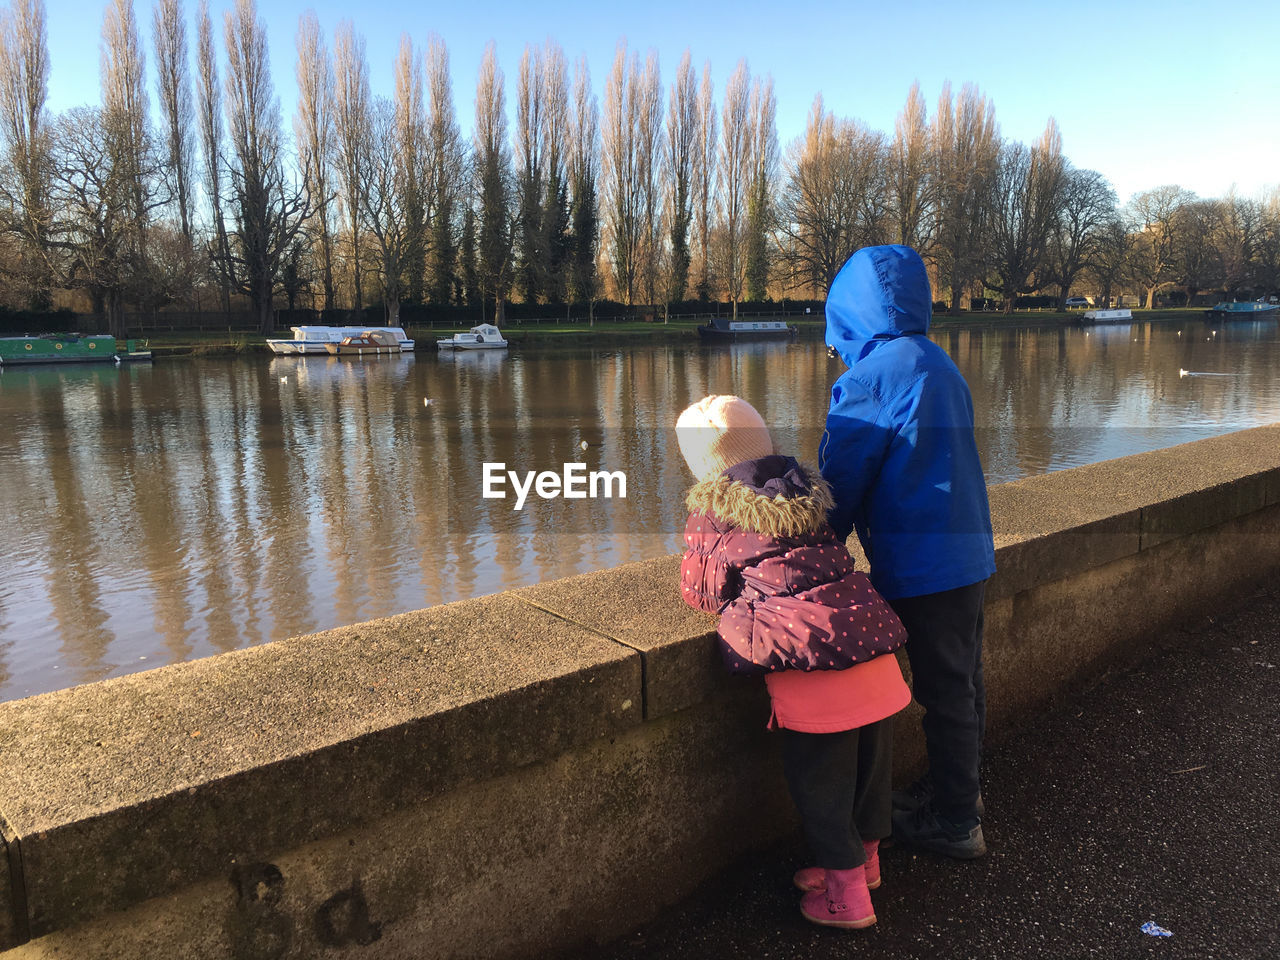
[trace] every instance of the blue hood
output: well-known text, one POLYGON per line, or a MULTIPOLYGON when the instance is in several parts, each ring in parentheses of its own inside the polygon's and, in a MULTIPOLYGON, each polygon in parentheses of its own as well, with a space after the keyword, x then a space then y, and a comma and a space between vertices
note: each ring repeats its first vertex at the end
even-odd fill
POLYGON ((847 365, 851 366, 865 354, 871 341, 927 332, 932 310, 931 290, 923 261, 914 249, 902 245, 886 245, 859 249, 843 267, 831 285, 826 302, 826 342, 838 352, 847 365))

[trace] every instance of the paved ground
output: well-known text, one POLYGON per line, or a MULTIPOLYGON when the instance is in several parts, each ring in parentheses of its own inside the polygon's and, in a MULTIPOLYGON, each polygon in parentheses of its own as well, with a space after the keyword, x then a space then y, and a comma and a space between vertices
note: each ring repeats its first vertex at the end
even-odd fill
POLYGON ((1168 636, 1163 649, 1138 668, 1106 674, 1085 690, 1066 697, 989 751, 984 788, 988 858, 962 864, 896 847, 882 853, 884 886, 873 895, 879 923, 868 931, 840 932, 813 927, 801 919, 789 875, 805 861, 799 840, 745 862, 629 938, 574 955, 579 960, 679 960, 714 957, 773 958, 883 957, 887 960, 994 958, 1182 958, 1240 960, 1280 958, 1280 586, 1215 619, 1168 636), (1172 938, 1149 937, 1139 929, 1149 920, 1173 932, 1172 938))

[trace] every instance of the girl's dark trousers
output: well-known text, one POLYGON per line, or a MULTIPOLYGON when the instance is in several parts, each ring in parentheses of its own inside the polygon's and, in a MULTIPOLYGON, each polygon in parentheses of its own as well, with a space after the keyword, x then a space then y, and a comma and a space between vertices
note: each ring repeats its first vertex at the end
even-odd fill
POLYGON ((891 834, 892 718, 855 729, 833 733, 807 733, 782 729, 783 767, 788 786, 801 818, 803 830, 817 865, 827 869, 850 869, 864 864, 866 857, 862 842, 883 839, 891 834))

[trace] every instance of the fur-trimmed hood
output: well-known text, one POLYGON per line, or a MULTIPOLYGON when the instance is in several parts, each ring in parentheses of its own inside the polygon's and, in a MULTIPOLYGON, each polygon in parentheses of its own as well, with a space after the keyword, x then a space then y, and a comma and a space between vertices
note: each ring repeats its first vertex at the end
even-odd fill
POLYGON ((824 526, 834 503, 829 487, 816 468, 789 458, 775 455, 740 464, 717 477, 697 483, 687 494, 686 505, 690 512, 710 514, 743 530, 777 538, 813 534, 824 526))

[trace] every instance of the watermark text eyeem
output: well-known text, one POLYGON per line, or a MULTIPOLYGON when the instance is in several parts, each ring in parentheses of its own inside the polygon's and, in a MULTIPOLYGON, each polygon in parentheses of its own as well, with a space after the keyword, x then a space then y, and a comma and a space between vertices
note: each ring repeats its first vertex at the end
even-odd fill
POLYGON ((543 499, 626 498, 626 474, 621 471, 587 471, 586 463, 564 463, 560 473, 552 471, 526 471, 522 479, 518 472, 506 470, 506 462, 484 462, 483 467, 483 497, 487 499, 507 499, 506 486, 509 482, 516 496, 512 510, 522 510, 530 491, 543 499))

